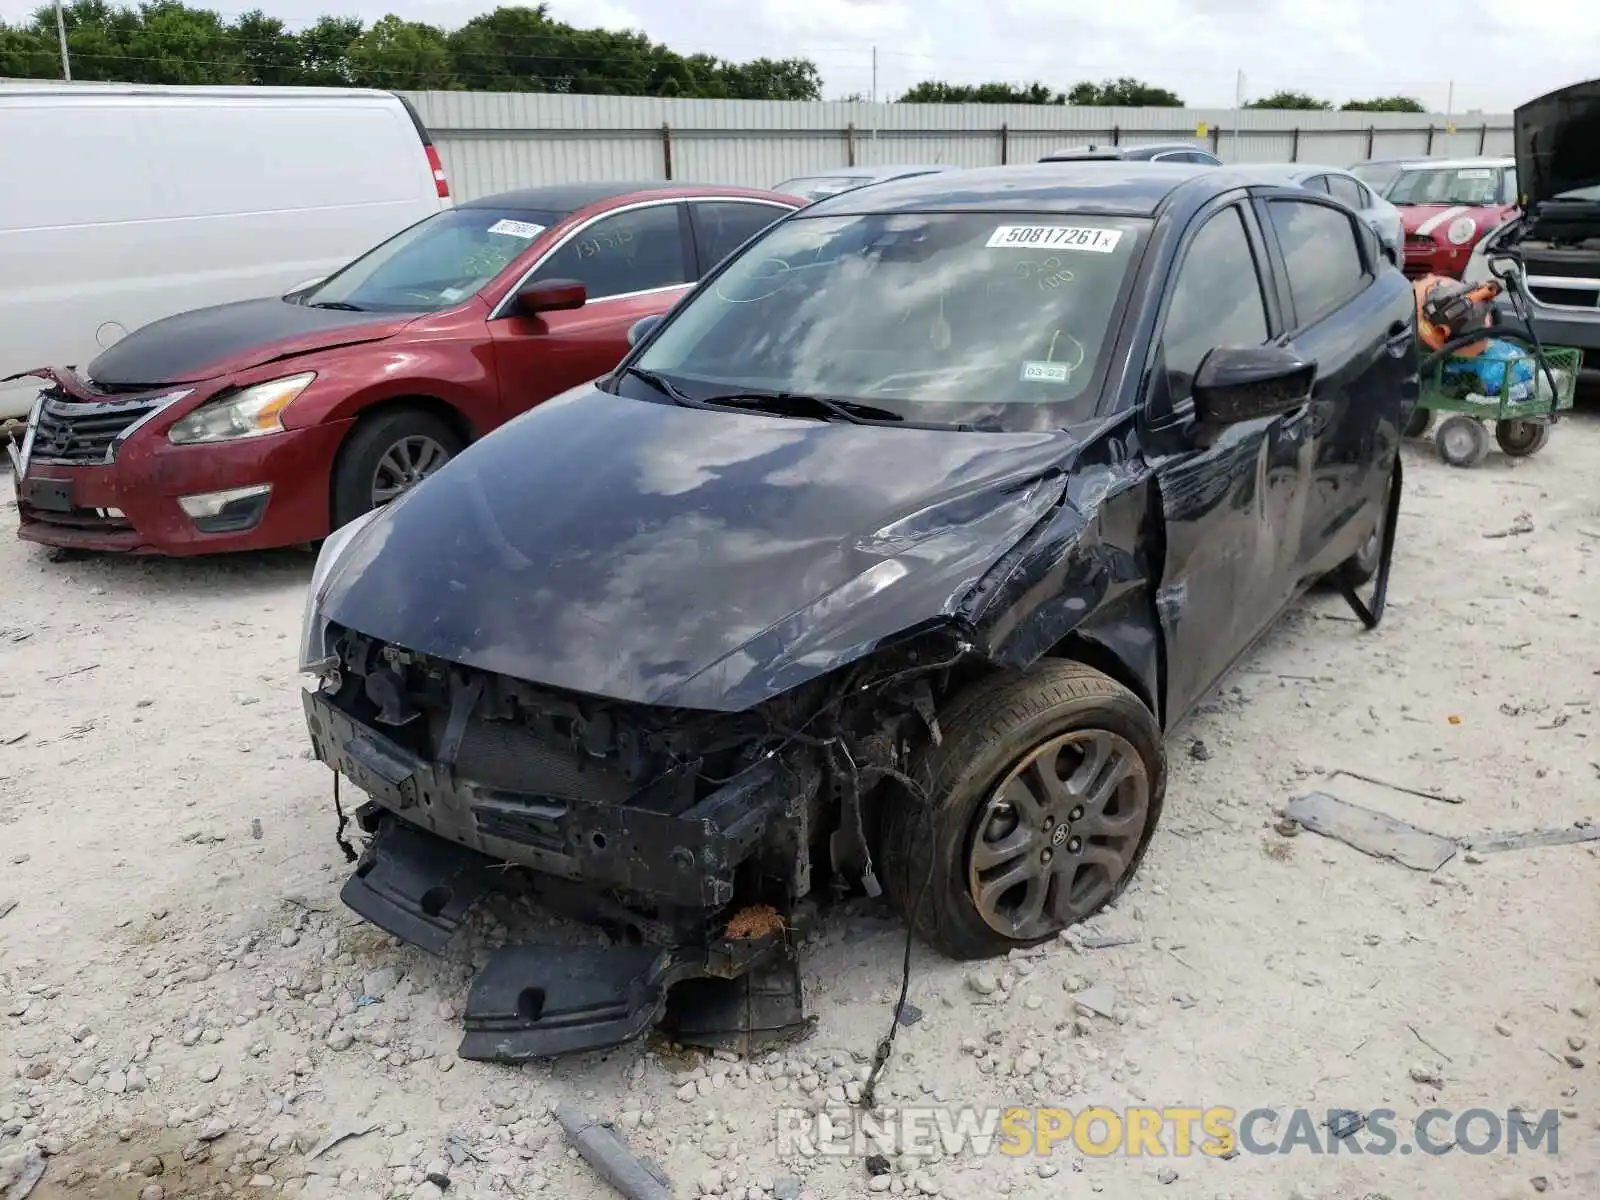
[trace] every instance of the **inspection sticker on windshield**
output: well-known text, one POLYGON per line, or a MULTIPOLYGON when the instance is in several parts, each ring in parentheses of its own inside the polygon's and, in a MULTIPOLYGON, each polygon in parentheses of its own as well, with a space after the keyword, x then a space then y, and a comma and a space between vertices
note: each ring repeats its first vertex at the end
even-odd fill
POLYGON ((1065 384, 1069 382, 1072 369, 1069 364, 1044 361, 1029 361, 1023 363, 1020 379, 1023 382, 1031 382, 1065 384))
POLYGON ((491 234, 502 234, 525 239, 532 239, 544 231, 545 226, 508 219, 501 219, 488 228, 487 232, 491 234))
POLYGON ((1090 227, 1002 225, 996 228, 986 243, 987 248, 1064 249, 1109 253, 1114 251, 1122 235, 1120 230, 1090 227))

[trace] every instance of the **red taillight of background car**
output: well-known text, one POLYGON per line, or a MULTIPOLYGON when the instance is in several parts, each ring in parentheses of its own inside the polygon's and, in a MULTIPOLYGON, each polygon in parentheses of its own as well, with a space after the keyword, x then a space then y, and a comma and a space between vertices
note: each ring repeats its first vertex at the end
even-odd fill
POLYGON ((434 145, 428 144, 425 148, 426 153, 436 186, 437 194, 439 198, 450 198, 450 192, 448 179, 439 154, 434 145))

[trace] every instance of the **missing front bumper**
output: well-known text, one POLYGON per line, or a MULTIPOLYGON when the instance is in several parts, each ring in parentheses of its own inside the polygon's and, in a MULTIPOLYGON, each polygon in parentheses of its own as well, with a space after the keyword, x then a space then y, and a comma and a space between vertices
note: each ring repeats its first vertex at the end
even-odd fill
POLYGON ((475 787, 346 716, 322 695, 307 692, 304 704, 318 759, 365 790, 373 800, 356 813, 370 839, 340 897, 352 910, 399 939, 440 955, 474 906, 499 884, 509 863, 531 868, 534 882, 557 906, 590 918, 623 911, 609 893, 626 890, 650 898, 660 914, 641 941, 608 945, 512 945, 496 951, 470 989, 461 1057, 511 1063, 617 1046, 662 1024, 682 1042, 748 1052, 808 1030, 793 944, 797 917, 793 907, 753 935, 729 937, 719 916, 733 903, 736 874, 759 851, 803 844, 803 827, 790 827, 804 804, 777 785, 771 767, 761 767, 700 801, 654 785, 623 805, 475 787))

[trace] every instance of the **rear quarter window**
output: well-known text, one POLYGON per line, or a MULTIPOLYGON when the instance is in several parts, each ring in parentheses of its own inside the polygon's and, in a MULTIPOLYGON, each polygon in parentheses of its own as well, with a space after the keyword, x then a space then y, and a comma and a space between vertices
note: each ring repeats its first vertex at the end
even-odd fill
POLYGON ((1338 310, 1366 286, 1368 278, 1355 219, 1337 208, 1310 200, 1272 199, 1267 204, 1269 218, 1284 257, 1298 328, 1310 327, 1338 310))

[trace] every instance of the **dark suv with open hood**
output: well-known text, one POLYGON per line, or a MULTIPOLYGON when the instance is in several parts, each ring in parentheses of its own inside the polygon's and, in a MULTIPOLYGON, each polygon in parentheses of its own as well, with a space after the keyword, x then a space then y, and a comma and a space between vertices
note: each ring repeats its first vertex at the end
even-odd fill
POLYGON ((1514 114, 1515 152, 1522 197, 1522 215, 1510 220, 1479 242, 1463 274, 1467 281, 1480 284, 1491 278, 1489 260, 1498 252, 1515 251, 1523 260, 1533 323, 1542 341, 1583 349, 1588 371, 1600 366, 1600 79, 1571 85, 1523 104, 1514 114))
POLYGON ((1302 591, 1331 573, 1347 591, 1385 568, 1399 493, 1398 442, 1418 393, 1414 298, 1365 225, 1335 200, 1243 168, 1103 163, 1012 167, 888 183, 822 200, 767 229, 646 330, 619 369, 506 424, 380 512, 337 531, 322 550, 310 591, 301 666, 320 680, 303 701, 317 756, 367 794, 357 819, 372 838, 343 894, 348 905, 400 936, 437 951, 509 862, 527 869, 540 895, 614 931, 616 946, 507 947, 488 964, 468 1001, 466 1056, 518 1059, 616 1042, 656 1021, 670 984, 687 976, 740 977, 778 961, 824 880, 887 895, 918 933, 953 956, 988 956, 1048 939, 1117 896, 1138 866, 1161 812, 1167 771, 1163 740, 1302 591))

